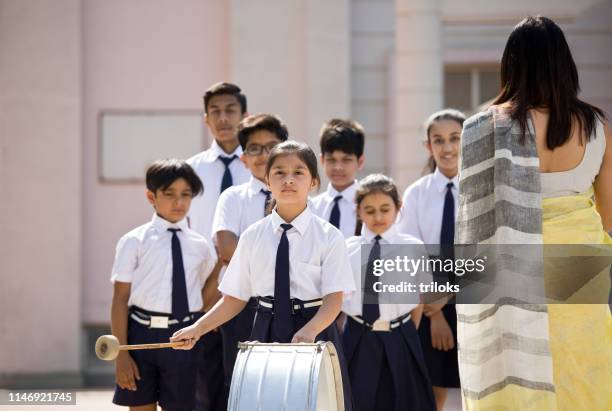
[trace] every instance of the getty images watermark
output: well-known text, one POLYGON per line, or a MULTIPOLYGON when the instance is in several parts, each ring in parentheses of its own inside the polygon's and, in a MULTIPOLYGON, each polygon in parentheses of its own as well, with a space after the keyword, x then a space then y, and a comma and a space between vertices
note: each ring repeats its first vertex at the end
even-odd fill
POLYGON ((454 303, 471 304, 507 302, 511 303, 540 304, 545 303, 608 304, 609 290, 610 266, 612 262, 612 247, 608 245, 530 245, 469 245, 455 246, 423 245, 382 245, 380 257, 372 261, 370 267, 375 278, 371 282, 366 281, 371 245, 362 246, 361 259, 362 290, 365 303, 416 304, 424 298, 426 302, 437 301, 443 293, 454 303), (593 287, 595 283, 600 281, 603 286, 593 287), (583 292, 587 286, 594 291, 583 292))

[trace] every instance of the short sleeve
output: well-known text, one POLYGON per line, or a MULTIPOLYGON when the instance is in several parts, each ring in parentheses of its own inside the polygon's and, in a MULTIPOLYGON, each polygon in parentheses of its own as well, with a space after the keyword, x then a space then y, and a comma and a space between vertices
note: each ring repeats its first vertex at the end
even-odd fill
POLYGON ((217 259, 217 255, 215 250, 211 243, 208 240, 204 239, 203 244, 203 249, 204 257, 202 262, 199 268, 199 275, 203 285, 211 273, 216 263, 217 259))
POLYGON ((412 185, 406 189, 403 198, 403 204, 401 209, 399 225, 398 226, 399 232, 410 235, 419 239, 423 239, 418 222, 419 221, 417 212, 418 196, 416 185, 412 185))
POLYGON ((341 233, 338 230, 334 235, 329 244, 327 251, 324 255, 322 265, 322 283, 321 291, 323 295, 327 295, 333 293, 342 291, 347 296, 351 295, 356 289, 352 270, 348 252, 345 240, 341 233))
POLYGON ((243 301, 248 301, 253 295, 249 259, 250 261, 250 249, 252 248, 249 244, 249 230, 247 230, 239 239, 236 249, 219 285, 219 290, 224 294, 234 297, 243 301))
POLYGON ((117 281, 131 283, 133 278, 133 274, 138 265, 138 254, 139 242, 137 238, 126 236, 124 236, 117 242, 115 258, 111 274, 111 282, 114 283, 117 281))
POLYGON ((239 237, 240 234, 239 220, 235 217, 242 214, 236 208, 241 206, 241 202, 236 197, 236 192, 230 189, 223 192, 220 196, 217 203, 214 214, 212 226, 212 233, 213 237, 217 232, 224 231, 230 231, 239 237))

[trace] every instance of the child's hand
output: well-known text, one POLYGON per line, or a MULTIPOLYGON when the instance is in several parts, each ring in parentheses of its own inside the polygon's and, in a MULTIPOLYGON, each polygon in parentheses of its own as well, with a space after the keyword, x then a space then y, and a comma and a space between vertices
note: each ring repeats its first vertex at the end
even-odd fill
POLYGON ((318 333, 316 331, 312 330, 306 325, 299 330, 298 331, 293 337, 291 342, 294 343, 298 343, 302 342, 307 343, 313 343, 318 333))
POLYGON ((115 364, 115 370, 116 382, 119 387, 123 389, 127 389, 133 391, 137 390, 136 380, 140 380, 140 374, 137 365, 128 352, 124 351, 117 356, 115 364))
POLYGON ((444 351, 448 351, 454 349, 454 340, 453 336, 452 331, 442 312, 438 311, 438 312, 430 317, 431 323, 431 336, 432 344, 433 348, 444 351))
POLYGON ((424 307, 424 312, 425 316, 430 317, 439 312, 446 304, 444 303, 436 303, 434 304, 425 304, 424 307))
POLYGON ((184 345, 172 348, 176 349, 189 350, 193 348, 201 335, 195 324, 189 326, 184 328, 177 331, 171 336, 170 340, 171 342, 182 341, 187 341, 184 345))

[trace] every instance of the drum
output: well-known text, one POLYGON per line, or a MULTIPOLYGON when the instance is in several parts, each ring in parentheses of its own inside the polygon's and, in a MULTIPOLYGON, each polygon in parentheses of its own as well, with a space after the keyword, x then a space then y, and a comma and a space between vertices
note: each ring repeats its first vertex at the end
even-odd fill
POLYGON ((294 344, 245 342, 238 345, 239 350, 231 381, 228 410, 235 411, 251 411, 255 410, 270 411, 282 410, 301 411, 331 411, 344 410, 344 403, 341 372, 336 350, 332 342, 319 342, 312 344, 300 343, 294 344))

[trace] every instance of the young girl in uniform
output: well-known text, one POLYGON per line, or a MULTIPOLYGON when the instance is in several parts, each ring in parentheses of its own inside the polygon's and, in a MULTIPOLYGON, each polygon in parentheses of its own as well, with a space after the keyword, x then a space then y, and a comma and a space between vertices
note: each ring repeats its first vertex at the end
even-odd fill
MULTIPOLYGON (((338 350, 342 368, 346 369, 343 358, 338 332, 333 323, 341 310, 343 294, 350 295, 355 289, 346 246, 341 232, 328 222, 314 215, 307 206, 308 195, 319 183, 316 155, 307 145, 293 141, 286 141, 275 146, 270 153, 266 167, 265 178, 276 204, 271 214, 250 226, 240 237, 237 247, 219 287, 224 296, 210 311, 193 325, 178 331, 172 336, 171 341, 189 340, 184 349, 190 349, 200 337, 234 317, 242 310, 251 297, 258 298, 258 308, 250 339, 265 342, 293 343, 302 342, 310 343, 320 340, 333 341, 338 350)), ((352 409, 350 390, 345 377, 345 405, 347 410, 352 409)))
MULTIPOLYGON (((426 369, 417 331, 422 313, 422 307, 416 294, 414 303, 407 302, 400 304, 378 304, 374 301, 368 301, 359 293, 355 293, 343 302, 343 312, 348 316, 343 337, 344 351, 347 361, 356 410, 435 410, 435 403, 426 369)), ((381 244, 400 244, 413 245, 411 251, 425 253, 425 249, 421 241, 411 236, 399 233, 395 224, 401 205, 397 188, 392 179, 381 174, 373 174, 364 178, 358 186, 355 199, 358 218, 363 225, 361 235, 346 239, 355 282, 361 284, 362 245, 371 245, 364 282, 364 292, 373 285, 373 261, 381 256, 381 244)))
MULTIPOLYGON (((462 127, 465 118, 464 114, 456 110, 448 109, 434 113, 427 121, 425 127, 427 139, 424 144, 430 154, 427 174, 408 187, 404 193, 402 214, 399 231, 416 237, 429 246, 436 245, 436 250, 429 250, 430 254, 437 255, 452 253, 455 220, 458 207, 458 160, 462 127), (446 247, 440 248, 438 244, 446 247)), ((449 388, 460 388, 456 342, 457 334, 457 319, 454 301, 450 301, 445 304, 425 304, 424 315, 419 331, 422 347, 432 384, 438 411, 443 410, 449 388)), ((446 279, 437 278, 444 283, 446 279)))

